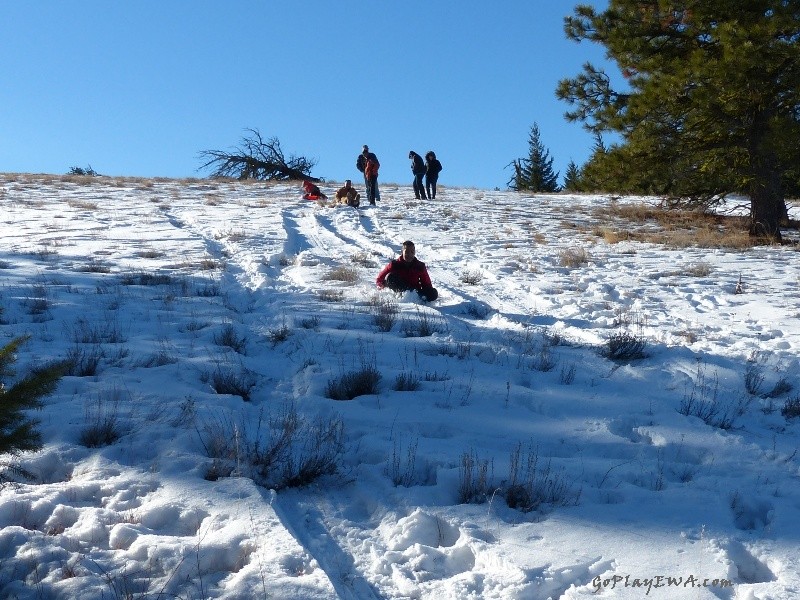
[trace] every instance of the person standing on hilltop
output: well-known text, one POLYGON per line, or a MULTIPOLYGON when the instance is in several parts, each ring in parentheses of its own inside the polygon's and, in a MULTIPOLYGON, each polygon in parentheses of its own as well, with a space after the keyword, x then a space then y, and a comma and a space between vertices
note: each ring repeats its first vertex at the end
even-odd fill
POLYGON ((411 161, 411 168, 414 179, 413 182, 413 188, 416 199, 427 199, 423 182, 423 178, 426 172, 426 166, 421 156, 414 151, 410 151, 408 156, 411 161))
POLYGON ((364 174, 366 192, 368 201, 371 205, 375 205, 376 201, 380 200, 380 195, 378 187, 378 172, 380 164, 376 155, 370 151, 368 146, 364 145, 356 163, 357 169, 364 174))
POLYGON ((435 199, 436 195, 438 176, 442 169, 441 162, 436 157, 435 153, 432 151, 428 151, 425 156, 426 165, 425 184, 427 191, 428 199, 435 199))

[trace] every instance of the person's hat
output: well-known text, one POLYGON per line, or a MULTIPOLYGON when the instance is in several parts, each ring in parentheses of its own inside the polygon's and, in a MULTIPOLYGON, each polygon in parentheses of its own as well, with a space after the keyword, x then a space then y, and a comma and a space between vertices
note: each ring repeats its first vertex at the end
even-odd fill
POLYGON ((407 240, 402 243, 402 247, 410 246, 414 247, 415 246, 414 242, 410 240, 407 240))
POLYGON ((347 179, 346 178, 345 183, 351 183, 353 182, 349 179, 347 179))
POLYGON ((369 149, 368 145, 363 145, 362 150, 364 151, 368 151, 369 149))

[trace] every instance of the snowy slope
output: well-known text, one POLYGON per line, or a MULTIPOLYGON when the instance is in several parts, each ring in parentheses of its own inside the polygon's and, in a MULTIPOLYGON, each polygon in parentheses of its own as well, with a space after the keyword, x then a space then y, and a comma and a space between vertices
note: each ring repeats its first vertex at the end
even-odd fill
POLYGON ((45 449, 20 461, 39 478, 0 489, 0 598, 643 598, 795 598, 800 593, 798 425, 779 410, 800 388, 797 353, 800 346, 799 253, 791 247, 762 247, 741 251, 675 248, 631 242, 607 243, 595 231, 606 196, 528 196, 507 192, 444 188, 435 201, 415 201, 410 187, 383 185, 377 208, 329 207, 302 200, 296 185, 5 175, 0 177, 1 230, 0 295, 3 339, 31 335, 19 356, 20 368, 69 357, 76 366, 39 414, 45 449), (301 488, 269 490, 276 472, 258 473, 252 443, 274 438, 289 414, 317 433, 333 423, 343 428, 338 471, 301 488), (374 276, 406 239, 413 239, 441 296, 433 305, 375 289, 374 276), (509 507, 514 449, 544 501, 530 512, 509 507), (370 369, 381 375, 376 392, 342 402, 328 398, 331 381, 370 369), (614 361, 604 355, 610 341, 624 334, 646 342, 643 359, 614 361), (115 434, 113 443, 86 444, 100 424, 115 434), (472 503, 459 503, 460 488, 486 493, 472 503), (246 396, 218 392, 225 381, 242 385, 246 396), (713 409, 730 418, 730 427, 715 427, 713 409))

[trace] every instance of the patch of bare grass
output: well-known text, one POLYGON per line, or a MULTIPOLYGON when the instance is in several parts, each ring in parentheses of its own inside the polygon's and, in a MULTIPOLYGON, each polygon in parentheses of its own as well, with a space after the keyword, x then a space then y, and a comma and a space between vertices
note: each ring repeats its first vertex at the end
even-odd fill
POLYGON ((749 236, 747 219, 744 217, 714 214, 698 210, 672 209, 641 203, 623 203, 613 202, 605 206, 595 208, 592 216, 597 221, 601 221, 601 225, 595 226, 593 232, 596 236, 601 237, 608 243, 617 243, 621 241, 632 241, 657 244, 679 248, 689 247, 710 248, 743 249, 759 245, 764 245, 765 241, 749 236))

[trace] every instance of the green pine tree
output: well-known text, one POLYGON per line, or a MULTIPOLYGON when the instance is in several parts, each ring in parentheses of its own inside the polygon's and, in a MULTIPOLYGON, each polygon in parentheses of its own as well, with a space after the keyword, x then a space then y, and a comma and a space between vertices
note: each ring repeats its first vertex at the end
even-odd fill
POLYGON ((578 192, 583 191, 581 185, 581 176, 580 169, 572 159, 568 164, 564 179, 564 190, 572 192, 578 192))
POLYGON ((601 12, 582 4, 565 21, 566 36, 577 41, 588 40, 605 46, 607 56, 617 64, 625 80, 621 90, 607 74, 588 63, 577 77, 560 81, 555 94, 575 107, 566 115, 569 120, 583 121, 589 131, 619 134, 620 142, 591 160, 591 178, 616 191, 656 193, 697 204, 712 205, 727 194, 740 193, 750 197, 752 235, 780 240, 780 222, 786 215, 785 194, 800 161, 800 11, 797 0, 684 0, 670 3, 662 0, 610 0, 607 9, 601 12))
MULTIPOLYGON (((28 411, 41 407, 41 399, 54 391, 65 370, 65 363, 53 363, 44 367, 33 369, 25 376, 9 386, 6 382, 15 375, 13 368, 19 347, 28 340, 28 337, 17 337, 0 349, 0 454, 15 456, 22 452, 38 450, 42 447, 41 435, 37 429, 38 421, 29 415, 28 411)), ((25 475, 25 471, 11 463, 5 462, 2 466, 14 473, 25 475)), ((0 483, 4 480, 4 476, 0 472, 0 483)))
POLYGON ((508 187, 517 191, 550 192, 559 191, 558 180, 558 173, 554 173, 552 168, 553 160, 548 150, 541 141, 538 125, 534 122, 529 135, 529 154, 527 158, 516 159, 509 164, 514 168, 514 173, 508 183, 508 187))

